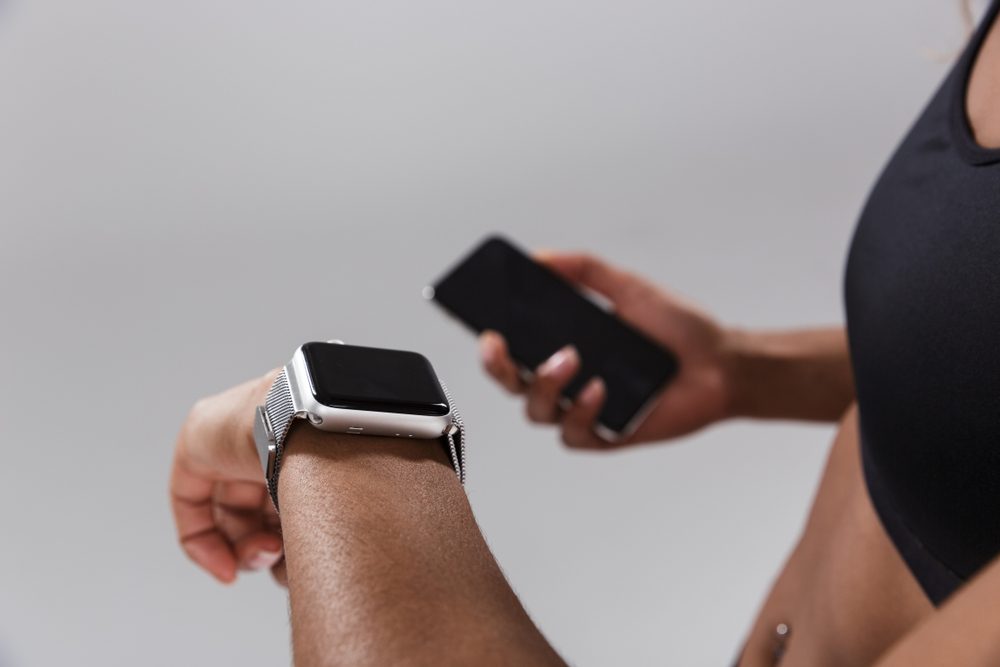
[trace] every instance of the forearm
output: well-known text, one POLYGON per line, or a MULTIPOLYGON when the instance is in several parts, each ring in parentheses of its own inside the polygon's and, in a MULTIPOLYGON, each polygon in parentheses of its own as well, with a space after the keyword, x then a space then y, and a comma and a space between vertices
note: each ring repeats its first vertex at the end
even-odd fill
POLYGON ((730 414, 739 417, 796 419, 819 421, 832 421, 840 418, 854 398, 854 387, 845 330, 841 327, 785 332, 731 332, 728 358, 728 374, 732 384, 730 414))
POLYGON ((335 435, 301 426, 290 437, 279 488, 290 597, 295 664, 301 667, 322 665, 495 664, 558 665, 563 663, 531 622, 499 570, 475 522, 463 490, 437 442, 335 435))
POLYGON ((1000 580, 1000 561, 996 561, 966 585, 936 613, 909 634, 876 663, 876 667, 950 667, 956 665, 967 667, 994 667, 1000 663, 1000 580))

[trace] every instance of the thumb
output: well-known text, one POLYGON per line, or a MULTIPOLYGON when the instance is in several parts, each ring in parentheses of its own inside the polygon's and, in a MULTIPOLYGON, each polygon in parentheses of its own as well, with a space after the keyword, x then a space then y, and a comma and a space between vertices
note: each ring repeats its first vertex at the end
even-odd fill
POLYGON ((606 297, 613 302, 617 301, 640 280, 636 277, 619 269, 590 254, 580 253, 558 253, 542 251, 535 254, 534 258, 540 263, 552 270, 571 283, 585 287, 606 297))

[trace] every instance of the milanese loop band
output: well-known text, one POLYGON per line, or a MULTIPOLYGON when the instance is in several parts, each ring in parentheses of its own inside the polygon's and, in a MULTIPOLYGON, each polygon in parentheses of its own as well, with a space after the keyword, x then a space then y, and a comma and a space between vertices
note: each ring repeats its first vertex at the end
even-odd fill
POLYGON ((447 441, 448 455, 463 486, 466 480, 466 454, 465 450, 466 430, 463 419, 455 404, 451 394, 446 384, 441 381, 441 386, 448 401, 453 423, 451 427, 444 437, 447 441))
POLYGON ((269 494, 277 508, 277 483, 285 439, 295 416, 294 405, 286 371, 282 369, 269 390, 263 406, 259 406, 254 428, 264 428, 263 437, 255 436, 264 471, 269 494), (270 455, 273 448, 273 457, 270 455))
MULTIPOLYGON (((276 509, 278 509, 278 482, 285 440, 296 416, 293 398, 286 369, 282 369, 269 390, 263 405, 258 406, 255 417, 254 436, 265 475, 268 492, 276 509)), ((452 424, 446 433, 441 436, 442 443, 460 481, 464 486, 466 478, 465 425, 446 386, 441 382, 452 416, 452 424)))

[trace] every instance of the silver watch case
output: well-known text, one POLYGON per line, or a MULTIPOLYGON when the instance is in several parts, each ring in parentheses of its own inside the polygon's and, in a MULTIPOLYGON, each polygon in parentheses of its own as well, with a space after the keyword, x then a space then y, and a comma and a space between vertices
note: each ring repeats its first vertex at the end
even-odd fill
MULTIPOLYGON (((300 345, 295 351, 290 362, 284 367, 292 400, 293 418, 308 420, 312 426, 324 431, 349 434, 358 434, 420 439, 436 439, 448 434, 457 428, 452 408, 449 401, 449 412, 445 415, 437 416, 336 408, 321 403, 317 400, 305 357, 300 345)), ((264 407, 260 406, 256 411, 254 433, 263 468, 268 479, 273 475, 278 449, 276 439, 264 407)))

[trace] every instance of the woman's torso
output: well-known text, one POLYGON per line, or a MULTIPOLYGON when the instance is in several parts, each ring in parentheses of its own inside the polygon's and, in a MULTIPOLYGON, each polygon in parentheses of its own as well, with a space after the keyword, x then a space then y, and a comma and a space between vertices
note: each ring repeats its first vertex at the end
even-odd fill
MULTIPOLYGON (((995 4, 968 49, 896 152, 872 192, 856 230, 848 262, 845 284, 848 329, 858 397, 863 468, 875 508, 900 552, 931 599, 938 604, 1000 551, 1000 413, 1000 151, 980 149, 972 138, 965 112, 968 69, 999 5, 995 4)), ((1000 69, 987 61, 979 61, 996 79, 1000 69)))
MULTIPOLYGON (((774 586, 750 634, 741 665, 774 665, 775 626, 786 623, 790 628, 782 665, 869 665, 1000 549, 1000 430, 1000 151, 978 147, 966 116, 966 82, 974 61, 977 80, 1000 81, 1000 31, 988 30, 1000 7, 995 2, 969 47, 901 145, 872 192, 853 240, 845 284, 850 339, 860 408, 847 414, 836 439, 804 534, 774 586)), ((978 122, 993 107, 1000 122, 1000 86, 978 86, 968 105, 978 122)))
POLYGON ((771 590, 748 637, 740 665, 744 667, 761 667, 775 665, 776 627, 785 623, 790 629, 781 667, 812 667, 869 665, 892 643, 934 610, 887 536, 869 500, 862 475, 856 409, 852 409, 843 420, 829 457, 804 533, 771 590))

